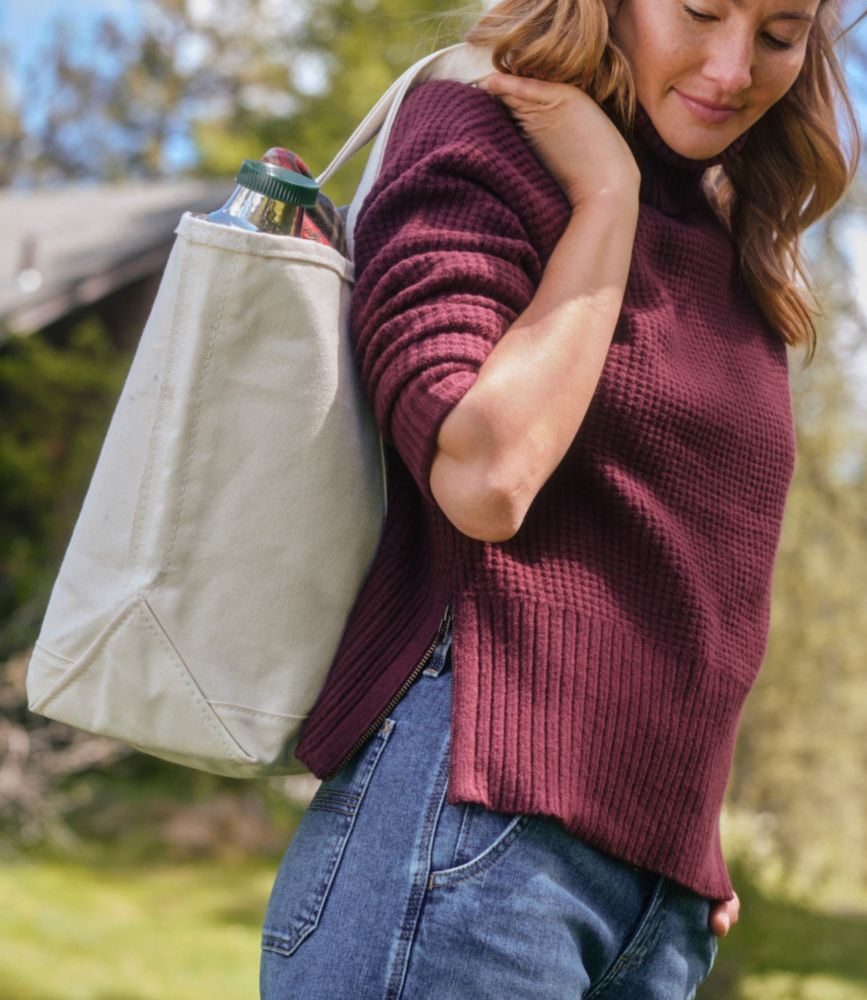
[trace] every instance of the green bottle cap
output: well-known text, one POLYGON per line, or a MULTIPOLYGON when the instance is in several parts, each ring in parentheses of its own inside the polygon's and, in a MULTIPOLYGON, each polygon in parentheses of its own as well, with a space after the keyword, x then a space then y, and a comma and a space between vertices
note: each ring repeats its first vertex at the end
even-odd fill
POLYGON ((273 199, 289 204, 312 207, 316 205, 319 192, 319 187, 313 178, 277 165, 256 160, 244 160, 235 179, 239 184, 273 199))

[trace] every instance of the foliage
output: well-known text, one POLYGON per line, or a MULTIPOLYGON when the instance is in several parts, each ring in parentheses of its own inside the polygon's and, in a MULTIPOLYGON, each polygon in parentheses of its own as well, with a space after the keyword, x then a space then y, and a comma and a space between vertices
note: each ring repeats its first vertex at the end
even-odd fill
POLYGON ((813 364, 803 371, 791 366, 798 455, 776 566, 769 650, 758 683, 749 698, 740 729, 728 801, 736 812, 764 818, 777 866, 776 877, 807 896, 843 897, 856 886, 867 887, 867 789, 863 780, 867 769, 867 673, 867 597, 862 583, 867 557, 867 423, 850 371, 863 356, 865 324, 862 309, 851 290, 855 287, 852 261, 840 253, 842 226, 866 194, 855 186, 846 204, 814 232, 810 256, 825 309, 819 328, 819 349, 813 364))
POLYGON ((0 188, 9 185, 14 173, 14 167, 25 138, 25 132, 21 117, 21 110, 15 106, 10 87, 10 61, 11 53, 8 47, 0 44, 0 188))
POLYGON ((741 899, 741 918, 733 931, 719 942, 718 956, 710 976, 698 992, 701 1000, 860 1000, 867 1000, 867 960, 862 945, 867 929, 867 898, 863 897, 858 911, 849 912, 808 902, 802 903, 792 900, 784 891, 765 891, 756 880, 756 871, 742 864, 735 856, 732 871, 741 899))
MULTIPOLYGON (((290 145, 307 158, 314 173, 321 172, 388 85, 410 64, 432 50, 458 41, 475 9, 473 5, 449 11, 442 0, 317 0, 308 4, 308 15, 299 31, 294 52, 290 88, 298 109, 284 120, 268 121, 266 134, 275 144, 290 145), (371 50, 371 38, 375 40, 375 56, 371 50)), ((329 184, 329 194, 336 203, 349 202, 364 164, 359 159, 329 184)))
MULTIPOLYGON (((70 24, 58 21, 47 53, 29 71, 26 87, 30 100, 45 112, 31 127, 27 146, 10 147, 9 177, 28 184, 84 177, 112 180, 131 177, 153 178, 178 173, 171 151, 178 142, 193 141, 197 156, 185 169, 199 176, 227 176, 245 157, 257 157, 274 144, 292 147, 318 173, 397 74, 432 47, 458 40, 468 14, 447 12, 439 0, 298 0, 290 6, 259 0, 227 0, 219 5, 178 0, 144 0, 141 30, 130 35, 108 17, 99 22, 92 49, 101 53, 98 61, 75 50, 70 24)), ((335 201, 347 200, 361 172, 359 162, 328 191, 335 201)))
POLYGON ((112 410, 124 380, 130 360, 113 346, 101 322, 90 316, 73 329, 67 346, 56 346, 40 334, 5 340, 0 347, 0 517, 3 527, 0 537, 0 660, 34 639, 34 627, 40 617, 99 453, 112 410))

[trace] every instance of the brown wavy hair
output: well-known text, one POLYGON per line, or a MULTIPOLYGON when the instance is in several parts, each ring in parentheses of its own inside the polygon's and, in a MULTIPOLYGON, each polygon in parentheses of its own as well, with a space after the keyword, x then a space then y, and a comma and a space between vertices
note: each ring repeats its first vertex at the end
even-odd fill
MULTIPOLYGON (((861 148, 858 120, 834 46, 843 33, 839 31, 839 12, 843 0, 821 0, 816 19, 810 30, 804 64, 792 88, 751 127, 749 140, 738 154, 706 172, 703 182, 711 206, 732 237, 745 283, 762 313, 788 346, 807 344, 806 365, 812 360, 817 343, 813 315, 820 312, 800 250, 801 233, 836 205, 855 176, 861 148), (840 114, 847 122, 853 140, 848 154, 843 141, 840 114)), ((597 101, 624 134, 631 133, 636 109, 635 83, 627 58, 609 35, 609 17, 602 0, 501 0, 479 18, 464 36, 466 42, 491 49, 495 67, 503 72, 577 85, 597 101)))

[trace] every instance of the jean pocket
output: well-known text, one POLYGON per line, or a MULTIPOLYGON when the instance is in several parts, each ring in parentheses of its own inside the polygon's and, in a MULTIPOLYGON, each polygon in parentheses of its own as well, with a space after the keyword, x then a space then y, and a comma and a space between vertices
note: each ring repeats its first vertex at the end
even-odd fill
POLYGON ((691 997, 710 974, 717 958, 719 945, 717 935, 710 929, 710 914, 713 907, 712 901, 678 884, 671 884, 669 891, 669 904, 671 911, 671 920, 675 923, 690 976, 691 997))
POLYGON ((321 783, 300 820, 281 862, 270 896, 263 924, 262 949, 290 956, 318 925, 366 791, 395 725, 395 719, 386 718, 379 730, 358 754, 331 778, 321 783))
POLYGON ((438 821, 432 859, 433 863, 428 882, 430 889, 451 885, 480 875, 500 860, 517 842, 521 835, 535 818, 532 814, 499 812, 488 809, 477 803, 465 803, 451 804, 444 800, 438 821))
POLYGON ((643 966, 649 953, 655 945, 660 933, 664 904, 669 881, 665 876, 657 875, 654 879, 652 890, 635 923, 625 940, 619 954, 600 978, 592 984, 585 1000, 616 998, 625 987, 625 981, 643 966))
POLYGON ((707 924, 711 905, 709 901, 664 876, 659 876, 657 886, 647 907, 620 956, 586 995, 586 1000, 612 1000, 616 998, 648 995, 693 998, 702 982, 708 977, 717 953, 717 940, 707 924))

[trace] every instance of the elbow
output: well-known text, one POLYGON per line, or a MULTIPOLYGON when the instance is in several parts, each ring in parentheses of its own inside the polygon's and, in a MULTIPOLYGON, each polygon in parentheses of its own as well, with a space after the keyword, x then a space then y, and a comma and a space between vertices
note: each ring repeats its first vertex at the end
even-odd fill
POLYGON ((516 535, 526 515, 527 506, 521 499, 523 490, 505 484, 486 470, 462 468, 440 452, 431 467, 430 482, 431 493, 445 516, 459 532, 475 540, 494 543, 507 541, 516 535))
POLYGON ((475 504, 440 509, 459 532, 475 540, 491 543, 500 543, 508 541, 516 535, 523 521, 523 515, 513 507, 509 506, 501 496, 493 495, 479 498, 475 504))

